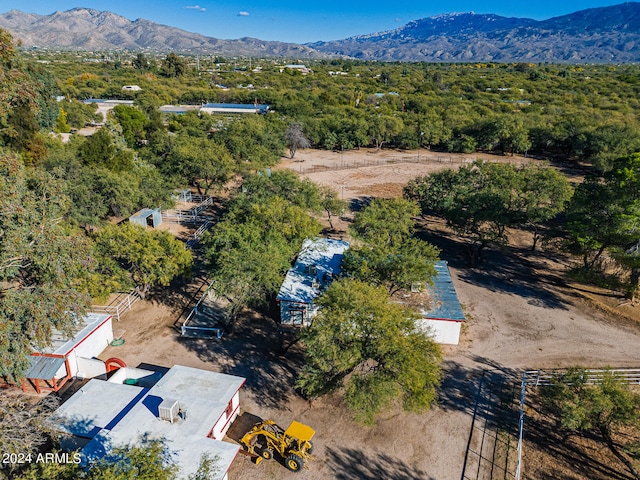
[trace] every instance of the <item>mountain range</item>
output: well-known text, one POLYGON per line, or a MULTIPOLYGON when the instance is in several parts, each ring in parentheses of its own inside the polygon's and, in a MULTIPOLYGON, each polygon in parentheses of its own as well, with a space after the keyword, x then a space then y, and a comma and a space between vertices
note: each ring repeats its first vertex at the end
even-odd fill
POLYGON ((396 61, 463 62, 484 61, 569 62, 623 63, 640 61, 640 2, 628 2, 614 6, 589 9, 540 21, 523 18, 510 18, 489 14, 461 13, 446 14, 413 21, 395 30, 356 36, 342 40, 300 44, 245 38, 234 40, 222 40, 141 19, 133 21, 112 12, 81 8, 45 15, 30 14, 15 10, 0 15, 0 27, 7 30, 26 47, 72 50, 134 50, 175 51, 187 53, 212 53, 228 56, 315 58, 346 57, 367 60, 396 61))

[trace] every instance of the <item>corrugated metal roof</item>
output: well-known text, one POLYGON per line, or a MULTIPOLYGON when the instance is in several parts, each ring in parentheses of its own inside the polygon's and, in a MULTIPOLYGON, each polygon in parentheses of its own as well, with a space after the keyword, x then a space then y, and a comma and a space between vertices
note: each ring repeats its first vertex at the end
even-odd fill
POLYGON ((207 103, 203 105, 202 104, 202 108, 210 108, 233 109, 244 109, 255 110, 256 108, 261 109, 267 108, 270 106, 266 104, 241 104, 219 103, 207 103))
POLYGON ((30 379, 52 380, 57 372, 64 363, 64 358, 54 357, 32 356, 29 359, 31 365, 23 377, 30 379))
POLYGON ((68 335, 54 329, 51 338, 51 343, 48 347, 41 349, 35 349, 40 353, 45 353, 61 355, 66 355, 96 329, 108 320, 111 316, 110 314, 96 313, 88 313, 76 326, 73 330, 74 336, 70 339, 68 335))
POLYGON ((435 264, 437 275, 434 279, 434 285, 428 287, 429 292, 434 302, 434 306, 431 310, 420 312, 424 318, 449 320, 460 321, 464 321, 465 317, 457 295, 449 269, 446 261, 442 260, 435 264))
POLYGON ((277 301, 286 301, 310 304, 323 288, 329 284, 332 278, 340 273, 340 266, 344 253, 349 247, 349 243, 345 241, 323 238, 307 239, 303 242, 302 248, 294 265, 288 272, 277 296, 277 301))

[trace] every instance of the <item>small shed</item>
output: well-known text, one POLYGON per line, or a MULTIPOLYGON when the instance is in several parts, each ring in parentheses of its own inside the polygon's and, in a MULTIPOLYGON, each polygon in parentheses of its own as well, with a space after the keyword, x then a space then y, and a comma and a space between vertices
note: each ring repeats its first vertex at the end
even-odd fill
POLYGON ((429 292, 432 300, 432 307, 428 310, 422 310, 420 313, 421 319, 417 321, 417 327, 432 334, 436 342, 443 344, 450 344, 457 345, 459 341, 461 326, 465 320, 465 316, 458 298, 448 265, 446 261, 442 260, 435 264, 437 275, 434 279, 434 285, 428 287, 429 292))
POLYGON ((310 326, 313 318, 317 313, 318 307, 312 302, 331 282, 334 278, 340 274, 340 265, 345 252, 349 247, 349 243, 345 241, 325 238, 318 238, 314 239, 306 239, 294 265, 288 272, 276 298, 280 306, 281 324, 293 326, 310 326))
POLYGON ((148 226, 155 228, 162 224, 162 217, 160 208, 155 209, 145 208, 139 211, 133 215, 129 217, 129 222, 146 228, 148 226))
MULTIPOLYGON (((54 330, 51 340, 51 345, 47 348, 39 350, 33 352, 30 358, 30 365, 21 382, 23 390, 26 390, 26 381, 31 382, 38 393, 44 390, 58 391, 67 381, 75 376, 84 376, 85 366, 92 362, 85 361, 98 356, 109 344, 113 339, 112 316, 108 314, 88 313, 75 328, 74 336, 70 338, 58 331, 54 330)), ((106 373, 106 371, 97 373, 106 373)))
POLYGON ((245 382, 244 378, 198 369, 175 365, 151 389, 93 379, 59 408, 53 416, 53 424, 66 433, 65 446, 81 448, 82 461, 87 465, 109 454, 111 449, 137 443, 142 438, 162 438, 169 453, 170 461, 179 467, 181 478, 194 474, 198 466, 202 454, 207 454, 212 458, 216 458, 216 479, 227 480, 227 473, 240 448, 237 444, 223 442, 222 439, 240 410, 239 391, 245 382))

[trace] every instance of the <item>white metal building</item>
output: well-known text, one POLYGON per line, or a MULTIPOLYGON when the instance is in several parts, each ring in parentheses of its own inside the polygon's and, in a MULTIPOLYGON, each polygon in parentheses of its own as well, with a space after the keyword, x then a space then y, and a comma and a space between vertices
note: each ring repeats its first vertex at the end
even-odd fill
MULTIPOLYGON (((57 410, 52 421, 66 435, 62 443, 71 447, 80 445, 83 464, 88 464, 109 454, 111 449, 137 443, 141 438, 162 439, 171 455, 171 461, 180 468, 180 476, 185 478, 197 471, 203 453, 217 459, 216 464, 219 470, 218 480, 226 480, 228 470, 239 450, 239 445, 222 441, 227 430, 239 413, 239 391, 245 382, 244 378, 182 366, 174 366, 149 389, 143 387, 92 379, 57 410)), ((145 375, 141 369, 135 369, 137 375, 145 375)))
POLYGON ((214 114, 216 113, 221 114, 227 114, 231 113, 236 114, 264 114, 268 113, 270 106, 266 104, 239 104, 217 103, 208 103, 203 105, 200 109, 201 113, 214 114))
POLYGON ((440 260, 435 266, 437 272, 437 276, 434 280, 434 285, 428 287, 433 303, 432 307, 427 311, 420 311, 421 319, 417 321, 417 327, 431 334, 437 343, 458 345, 459 341, 461 326, 465 319, 464 313, 458 299, 448 265, 446 261, 440 260))
POLYGON ((308 327, 317 313, 318 307, 312 302, 331 282, 340 272, 340 265, 345 252, 349 247, 349 243, 345 241, 325 238, 317 238, 315 239, 306 239, 294 265, 288 272, 276 298, 280 305, 281 321, 282 325, 301 326, 308 327))
MULTIPOLYGON (((113 339, 112 316, 108 314, 94 313, 88 313, 76 327, 74 336, 70 339, 60 332, 54 330, 51 341, 51 345, 47 348, 35 351, 30 358, 30 367, 25 374, 25 379, 32 383, 39 394, 43 390, 49 390, 58 391, 68 380, 77 375, 81 376, 90 367, 91 359, 98 356, 109 344, 113 339)), ((25 380, 22 380, 22 389, 26 390, 25 380)), ((93 372, 100 374, 105 372, 93 372)))

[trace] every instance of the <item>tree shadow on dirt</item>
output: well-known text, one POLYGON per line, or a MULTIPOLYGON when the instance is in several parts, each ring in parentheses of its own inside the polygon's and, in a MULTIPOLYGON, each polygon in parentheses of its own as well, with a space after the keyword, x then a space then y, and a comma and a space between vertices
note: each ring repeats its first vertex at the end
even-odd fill
POLYGON ((351 448, 339 449, 327 448, 327 464, 333 473, 332 478, 339 480, 378 480, 382 479, 389 480, 436 480, 422 471, 409 464, 405 463, 386 454, 370 455, 361 450, 351 448))
POLYGON ((303 355, 299 345, 294 345, 288 349, 286 357, 279 355, 281 345, 276 323, 272 320, 253 312, 246 312, 238 318, 234 324, 233 330, 220 339, 202 338, 180 338, 180 341, 197 355, 199 359, 214 365, 217 371, 246 378, 245 388, 251 391, 258 405, 278 409, 294 392, 293 386, 298 373, 303 363, 303 355))
POLYGON ((448 262, 450 266, 458 269, 458 279, 494 291, 516 295, 527 299, 530 304, 550 308, 568 310, 566 303, 558 294, 553 291, 553 287, 561 287, 565 285, 565 280, 559 275, 550 271, 544 264, 545 254, 538 252, 531 252, 528 248, 508 247, 497 248, 489 246, 485 249, 481 263, 474 267, 469 266, 468 255, 464 254, 468 249, 468 243, 454 235, 443 232, 436 232, 428 231, 428 223, 416 236, 440 248, 441 252, 440 257, 448 262))
POLYGON ((486 423, 498 425, 513 420, 512 416, 514 409, 514 389, 520 385, 520 378, 518 373, 509 369, 498 368, 489 361, 483 362, 480 357, 477 362, 487 366, 466 367, 454 361, 446 361, 442 363, 443 373, 443 379, 439 390, 438 405, 444 410, 462 411, 486 423))
MULTIPOLYGON (((597 436, 589 433, 571 435, 557 424, 558 423, 542 406, 538 392, 530 390, 528 394, 528 409, 529 413, 525 419, 524 445, 525 463, 529 465, 530 469, 539 462, 543 463, 535 471, 535 478, 548 478, 574 480, 587 478, 593 480, 629 480, 633 479, 619 460, 608 454, 607 448, 597 436), (589 448, 582 445, 586 441, 593 445, 589 448), (541 451, 549 458, 542 459, 541 451), (597 458, 588 452, 597 452, 597 458), (527 451, 535 450, 528 457, 527 451), (603 450, 607 454, 603 456, 603 450)), ((525 474, 524 478, 530 478, 525 474)))

